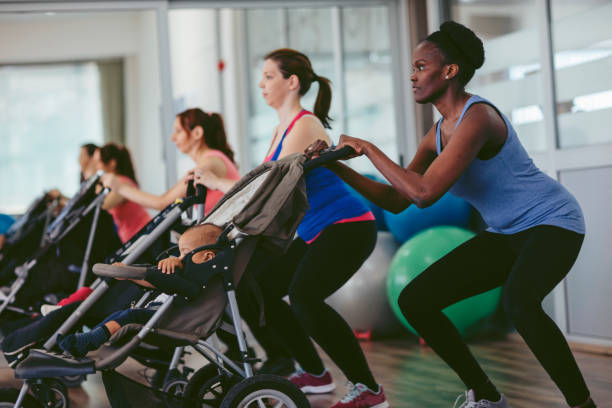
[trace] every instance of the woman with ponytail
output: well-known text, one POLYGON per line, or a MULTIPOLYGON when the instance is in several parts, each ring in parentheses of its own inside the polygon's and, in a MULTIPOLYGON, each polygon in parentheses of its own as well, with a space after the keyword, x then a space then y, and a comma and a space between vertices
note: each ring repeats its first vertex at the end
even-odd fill
POLYGON ((196 167, 167 191, 160 195, 146 193, 130 183, 124 183, 118 178, 111 175, 103 177, 103 182, 115 192, 124 197, 147 208, 161 210, 170 204, 176 199, 186 195, 186 179, 192 176, 195 170, 201 175, 212 175, 222 187, 211 187, 208 192, 205 204, 205 213, 209 212, 223 194, 225 184, 231 185, 241 177, 234 162, 234 153, 227 141, 223 120, 219 113, 207 113, 198 108, 192 108, 178 114, 175 119, 173 131, 171 138, 181 152, 188 155, 193 161, 196 167))
MULTIPOLYGON (((102 208, 110 213, 116 226, 119 237, 122 242, 126 242, 139 230, 150 221, 150 217, 146 210, 140 205, 129 200, 112 190, 107 196, 103 204, 102 208)), ((103 170, 108 177, 112 177, 121 183, 137 188, 137 183, 134 169, 129 151, 124 146, 120 146, 113 143, 109 143, 95 150, 93 158, 95 160, 97 170, 103 170)))
MULTIPOLYGON (((301 367, 289 379, 305 393, 326 393, 335 390, 335 385, 317 352, 311 338, 324 350, 351 382, 349 392, 334 408, 371 407, 383 408, 388 406, 384 393, 373 377, 363 353, 350 327, 338 313, 325 303, 325 299, 346 283, 368 257, 376 244, 377 230, 373 215, 364 204, 352 195, 345 184, 328 169, 318 168, 306 174, 306 186, 310 207, 298 229, 298 236, 284 255, 275 257, 258 250, 249 267, 263 294, 266 325, 284 344, 301 367), (287 294, 291 305, 282 300, 287 294)), ((307 55, 291 49, 279 49, 265 55, 262 79, 259 85, 266 103, 277 111, 279 123, 274 130, 269 151, 265 161, 272 161, 304 150, 318 138, 331 142, 324 129, 330 127, 329 109, 331 104, 330 80, 315 74, 307 55), (301 98, 310 88, 315 81, 319 86, 313 114, 301 106, 301 98)), ((252 328, 258 324, 259 314, 251 308, 245 308, 245 317, 252 328)))

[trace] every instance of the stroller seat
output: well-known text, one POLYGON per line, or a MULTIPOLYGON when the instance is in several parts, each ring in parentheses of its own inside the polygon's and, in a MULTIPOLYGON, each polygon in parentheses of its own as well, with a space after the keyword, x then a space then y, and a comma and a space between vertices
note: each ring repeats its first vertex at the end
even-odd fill
MULTIPOLYGON (((98 370, 107 370, 116 368, 127 359, 131 351, 135 350, 142 342, 168 349, 196 344, 200 339, 209 337, 219 326, 227 303, 221 276, 214 276, 200 292, 196 298, 188 302, 175 302, 174 306, 159 322, 157 326, 148 330, 145 334, 141 334, 143 324, 127 324, 115 333, 104 346, 90 353, 83 359, 78 360, 65 355, 45 350, 35 349, 17 366, 15 374, 17 378, 28 379, 44 377, 57 377, 90 374, 98 370)), ((94 273, 105 276, 143 278, 146 274, 147 267, 114 266, 98 264, 94 268, 94 273)), ((215 268, 219 262, 213 260, 215 268)), ((220 264, 219 270, 224 270, 220 264)))
POLYGON ((78 360, 65 355, 40 349, 32 349, 29 353, 28 357, 19 364, 15 371, 15 378, 21 379, 42 378, 85 375, 95 373, 94 359, 86 358, 78 360))

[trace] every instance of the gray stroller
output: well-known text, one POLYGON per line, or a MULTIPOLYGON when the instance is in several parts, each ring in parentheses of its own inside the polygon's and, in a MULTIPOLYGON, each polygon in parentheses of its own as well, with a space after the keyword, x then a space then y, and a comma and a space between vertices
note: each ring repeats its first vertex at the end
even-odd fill
MULTIPOLYGON (((45 350, 31 350, 28 356, 15 368, 15 376, 25 380, 21 390, 13 394, 1 393, 0 397, 9 397, 0 403, 12 403, 16 398, 15 407, 39 406, 38 385, 46 379, 65 376, 86 375, 101 371, 112 406, 131 406, 129 401, 140 397, 131 392, 123 392, 112 379, 116 369, 142 342, 168 348, 191 346, 209 361, 217 374, 201 384, 197 401, 179 400, 171 396, 157 400, 164 406, 190 406, 253 407, 308 407, 309 403, 299 389, 286 379, 269 375, 253 375, 252 364, 255 360, 250 357, 242 328, 235 291, 256 248, 276 249, 280 254, 287 249, 308 206, 303 174, 313 168, 346 156, 351 152, 350 148, 325 153, 316 159, 307 161, 304 155, 293 155, 278 161, 261 165, 242 178, 220 201, 202 222, 216 225, 224 230, 216 244, 217 256, 210 261, 197 265, 198 286, 177 275, 164 275, 155 267, 123 267, 100 264, 94 267, 94 272, 100 276, 117 278, 146 279, 158 288, 171 295, 144 325, 128 324, 115 333, 105 345, 80 360, 45 350), (235 363, 204 340, 219 329, 236 332, 242 360, 235 363), (231 317, 231 324, 224 322, 223 318, 226 307, 231 317), (204 400, 211 392, 214 397, 209 405, 204 400)), ((136 399, 138 406, 148 403, 140 399, 136 399)))

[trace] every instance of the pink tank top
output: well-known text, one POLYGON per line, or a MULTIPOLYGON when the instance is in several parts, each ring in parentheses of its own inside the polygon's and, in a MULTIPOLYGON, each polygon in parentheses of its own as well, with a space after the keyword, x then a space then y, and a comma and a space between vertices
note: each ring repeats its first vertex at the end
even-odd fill
MULTIPOLYGON (((226 178, 233 180, 240 180, 240 175, 237 166, 222 152, 218 150, 211 149, 204 152, 204 157, 216 157, 220 158, 224 162, 226 169, 226 178)), ((208 214, 224 194, 221 190, 208 190, 205 203, 205 214, 208 214)))
MULTIPOLYGON (((117 233, 122 243, 126 242, 145 225, 152 219, 143 206, 128 200, 124 200, 123 202, 108 211, 112 216, 117 229, 117 233)), ((120 181, 136 187, 138 185, 132 180, 125 176, 117 175, 120 181)))

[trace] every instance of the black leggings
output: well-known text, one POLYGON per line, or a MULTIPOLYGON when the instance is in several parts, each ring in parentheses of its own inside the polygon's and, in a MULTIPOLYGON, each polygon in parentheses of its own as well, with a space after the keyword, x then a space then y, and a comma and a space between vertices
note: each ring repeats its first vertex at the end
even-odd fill
POLYGON ((507 316, 524 339, 540 363, 560 389, 570 406, 578 405, 588 399, 589 393, 581 373, 562 333, 550 317, 546 315, 541 306, 542 300, 567 274, 576 260, 583 241, 584 235, 557 227, 542 225, 511 235, 506 235, 484 232, 463 244, 428 268, 403 290, 399 299, 399 305, 404 315, 422 337, 459 376, 468 388, 475 389, 489 380, 450 321, 441 310, 461 300, 503 285, 502 302, 507 316))
MULTIPOLYGON (((305 371, 318 375, 324 371, 324 366, 310 338, 314 339, 352 382, 360 382, 371 388, 376 385, 363 353, 350 327, 338 313, 325 303, 325 299, 346 283, 373 251, 377 235, 376 225, 374 221, 335 224, 327 227, 312 244, 308 244, 298 237, 283 256, 270 260, 270 255, 262 251, 258 252, 249 265, 247 273, 252 273, 263 294, 266 324, 286 345, 291 354, 305 371), (291 306, 281 299, 288 294, 291 306)), ((258 324, 259 314, 251 308, 241 308, 241 313, 252 328, 258 324)))

